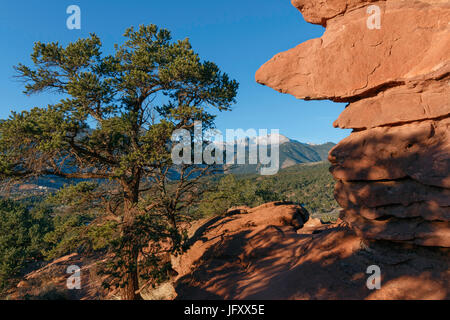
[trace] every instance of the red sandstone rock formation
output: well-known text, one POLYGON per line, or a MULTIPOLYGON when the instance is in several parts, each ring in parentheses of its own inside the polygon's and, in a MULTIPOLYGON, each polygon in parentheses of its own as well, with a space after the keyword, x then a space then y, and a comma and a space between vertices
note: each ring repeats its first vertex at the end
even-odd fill
MULTIPOLYGON (((402 246, 366 243, 357 236, 342 222, 334 224, 323 224, 317 219, 311 219, 303 223, 308 214, 300 207, 281 203, 271 203, 252 209, 241 208, 226 216, 215 217, 194 226, 191 230, 193 244, 186 254, 173 259, 174 268, 179 272, 175 286, 178 299, 194 300, 199 299, 449 299, 450 274, 448 270, 449 258, 447 248, 417 248, 408 251, 402 246), (378 265, 382 271, 382 284, 380 290, 369 290, 366 285, 368 274, 366 274, 367 267, 374 264, 378 265)), ((418 231, 428 235, 426 227, 420 226, 418 231)), ((427 227, 433 227, 434 221, 427 227)))
POLYGON ((407 242, 425 246, 450 247, 450 16, 450 2, 446 0, 396 0, 376 1, 354 0, 292 0, 293 5, 301 11, 306 21, 325 26, 326 30, 321 38, 308 41, 286 52, 278 54, 260 68, 255 76, 258 82, 301 99, 325 99, 349 103, 345 110, 334 123, 334 127, 354 129, 352 134, 337 145, 328 155, 332 165, 331 171, 337 182, 335 197, 344 209, 342 217, 361 236, 367 239, 407 242), (380 9, 380 29, 367 27, 372 13, 367 8, 374 5, 380 9))
POLYGON ((225 217, 219 216, 211 219, 199 227, 193 227, 195 233, 191 238, 193 243, 188 252, 171 262, 180 277, 190 273, 199 259, 207 259, 208 252, 213 246, 217 247, 213 255, 225 256, 237 256, 244 253, 240 252, 240 246, 248 245, 251 247, 257 243, 252 236, 264 229, 270 243, 276 243, 278 238, 278 227, 285 227, 294 233, 296 229, 300 229, 309 218, 307 211, 298 205, 288 204, 281 202, 273 202, 252 209, 240 207, 238 210, 232 209, 225 217), (230 240, 227 242, 235 244, 228 246, 221 246, 225 239, 230 240), (244 239, 250 239, 248 244, 243 243, 244 239))

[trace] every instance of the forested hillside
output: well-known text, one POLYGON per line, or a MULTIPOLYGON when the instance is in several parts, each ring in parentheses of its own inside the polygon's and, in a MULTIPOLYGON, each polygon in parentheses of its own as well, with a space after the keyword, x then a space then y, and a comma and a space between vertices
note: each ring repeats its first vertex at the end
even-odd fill
POLYGON ((261 176, 256 174, 215 176, 211 178, 208 183, 197 213, 201 215, 210 215, 219 214, 234 206, 246 205, 250 207, 273 201, 289 201, 301 204, 311 213, 315 213, 322 214, 331 212, 339 207, 333 197, 334 181, 329 171, 329 162, 312 163, 300 164, 281 170, 278 174, 271 176, 261 176))

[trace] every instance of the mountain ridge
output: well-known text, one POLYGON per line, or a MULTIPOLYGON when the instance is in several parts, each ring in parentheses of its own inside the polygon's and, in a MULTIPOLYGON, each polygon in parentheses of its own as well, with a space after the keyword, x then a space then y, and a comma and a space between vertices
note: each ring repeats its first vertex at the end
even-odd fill
MULTIPOLYGON (((319 162, 328 160, 328 153, 336 144, 332 142, 328 142, 316 145, 300 142, 296 140, 287 138, 286 136, 280 135, 280 141, 284 141, 279 143, 279 159, 280 169, 284 169, 298 164, 319 162)), ((233 165, 225 168, 226 173, 240 174, 255 173, 259 172, 261 165, 243 164, 245 165, 233 165)), ((248 143, 245 141, 246 150, 246 154, 248 154, 248 143)), ((235 141, 235 147, 237 144, 235 141)))
MULTIPOLYGON (((279 140, 280 170, 299 164, 327 161, 328 153, 335 144, 331 142, 315 145, 300 142, 279 134, 279 140)), ((26 193, 44 193, 58 190, 66 184, 71 184, 84 181, 80 179, 70 180, 55 176, 47 176, 34 179, 24 183, 18 184, 14 189, 15 192, 26 193)), ((261 165, 246 164, 242 165, 224 165, 222 170, 218 170, 218 173, 233 174, 250 174, 259 173, 261 165)), ((248 139, 255 139, 255 137, 250 138, 236 139, 234 143, 235 147, 239 144, 245 144, 246 160, 248 160, 248 139)), ((178 176, 175 169, 170 179, 176 180, 178 176)), ((262 139, 262 144, 265 141, 270 141, 269 137, 262 139)), ((256 137, 258 140, 260 137, 256 137)))

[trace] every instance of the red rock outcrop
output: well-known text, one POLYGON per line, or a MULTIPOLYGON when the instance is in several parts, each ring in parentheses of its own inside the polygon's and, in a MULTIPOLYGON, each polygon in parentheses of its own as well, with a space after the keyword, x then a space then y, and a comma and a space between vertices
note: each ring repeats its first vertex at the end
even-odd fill
POLYGON ((309 215, 306 210, 297 205, 280 202, 273 202, 251 209, 242 207, 237 210, 233 209, 229 211, 225 217, 218 216, 209 220, 199 227, 193 227, 195 232, 191 236, 192 245, 187 253, 173 260, 172 263, 174 268, 178 273, 179 277, 190 273, 197 260, 201 258, 206 259, 210 253, 216 256, 223 256, 225 261, 228 256, 240 255, 239 249, 248 239, 250 247, 257 244, 253 236, 264 230, 265 235, 269 236, 270 242, 276 242, 279 237, 280 228, 286 228, 293 233, 297 230, 303 227, 305 222, 309 220, 309 215), (221 246, 226 239, 230 246, 221 246), (213 247, 217 248, 212 251, 209 250, 213 247))
POLYGON ((450 2, 446 0, 330 0, 326 1, 306 0, 292 0, 292 4, 301 11, 306 21, 327 27, 321 38, 308 41, 286 52, 278 54, 260 68, 256 74, 257 81, 284 93, 289 93, 300 99, 327 99, 338 102, 348 102, 346 109, 333 124, 336 128, 354 129, 352 134, 330 151, 331 172, 337 181, 335 196, 343 208, 343 218, 362 238, 412 243, 423 246, 450 247, 450 11, 450 2), (379 28, 371 23, 378 10, 379 28))
POLYGON ((99 263, 105 262, 108 257, 104 253, 100 253, 91 255, 83 255, 76 253, 61 257, 43 266, 32 271, 24 276, 22 280, 18 283, 16 288, 13 288, 6 292, 4 299, 9 300, 104 300, 117 299, 120 297, 117 288, 107 289, 101 285, 107 276, 102 276, 97 273, 100 270, 99 263), (69 266, 78 266, 80 269, 80 290, 72 290, 67 287, 68 278, 73 274, 68 273, 69 266))
MULTIPOLYGON (((449 299, 450 274, 448 269, 449 259, 447 248, 420 248, 413 250, 405 250, 405 245, 380 245, 375 242, 364 242, 343 221, 332 224, 322 224, 320 220, 313 218, 304 223, 307 213, 299 206, 280 203, 271 203, 252 209, 240 208, 240 212, 234 210, 235 214, 215 217, 197 224, 190 229, 192 245, 186 253, 173 259, 173 266, 179 273, 174 285, 177 293, 177 299, 183 300, 212 299, 311 299, 449 299), (367 267, 374 264, 378 265, 382 271, 382 282, 380 290, 371 290, 365 285, 368 277, 367 267)), ((427 228, 434 228, 435 221, 426 226, 419 226, 417 232, 436 237, 437 233, 430 233, 427 228)), ((436 238, 421 238, 425 241, 436 241, 436 238)), ((415 223, 408 223, 408 227, 417 227, 415 223)))

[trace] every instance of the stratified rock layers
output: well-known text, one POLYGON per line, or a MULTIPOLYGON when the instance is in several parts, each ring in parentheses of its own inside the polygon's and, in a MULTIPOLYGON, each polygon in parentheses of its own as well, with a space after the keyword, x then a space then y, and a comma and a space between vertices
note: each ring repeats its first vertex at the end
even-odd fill
POLYGON ((345 129, 354 129, 351 135, 330 151, 331 172, 337 181, 335 197, 343 209, 342 218, 361 236, 367 239, 406 242, 424 246, 450 247, 450 2, 446 0, 398 0, 376 1, 352 0, 292 0, 293 5, 301 11, 306 21, 325 26, 326 30, 321 38, 308 41, 286 52, 278 54, 260 68, 255 76, 258 82, 301 99, 324 99, 350 103, 333 125, 345 129), (370 22, 379 11, 380 29, 372 28, 370 22))

